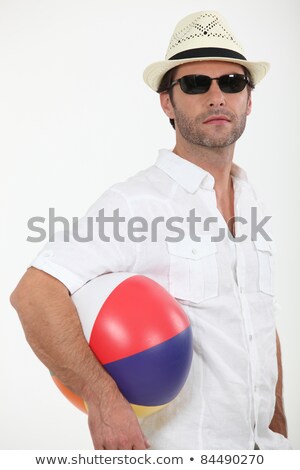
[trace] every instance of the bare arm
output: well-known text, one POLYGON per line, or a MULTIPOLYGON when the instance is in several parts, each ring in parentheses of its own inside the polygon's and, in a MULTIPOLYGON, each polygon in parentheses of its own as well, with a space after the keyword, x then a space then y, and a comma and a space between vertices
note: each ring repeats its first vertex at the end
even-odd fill
POLYGON ((88 406, 89 426, 91 435, 95 449, 147 449, 147 443, 140 428, 138 421, 130 406, 118 389, 115 383, 95 358, 84 337, 75 306, 70 297, 68 290, 61 282, 44 272, 34 268, 29 268, 14 291, 11 296, 11 303, 18 313, 28 342, 39 359, 69 388, 84 399, 88 406))
POLYGON ((283 399, 283 375, 281 355, 281 349, 279 337, 277 331, 276 334, 277 359, 278 367, 278 379, 276 387, 276 398, 275 411, 271 423, 269 427, 273 431, 283 435, 283 436, 287 437, 287 424, 284 410, 283 399))

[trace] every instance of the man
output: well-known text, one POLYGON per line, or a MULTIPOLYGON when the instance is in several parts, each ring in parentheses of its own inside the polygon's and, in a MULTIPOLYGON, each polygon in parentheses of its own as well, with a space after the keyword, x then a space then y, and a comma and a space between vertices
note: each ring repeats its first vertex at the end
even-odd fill
POLYGON ((112 224, 105 224, 105 239, 95 230, 93 240, 79 244, 73 238, 65 244, 62 234, 44 248, 23 277, 11 297, 12 303, 18 312, 30 345, 47 367, 87 403, 90 432, 96 449, 144 449, 150 446, 157 449, 289 449, 282 397, 282 373, 279 340, 275 330, 272 270, 272 246, 268 232, 254 228, 264 215, 244 171, 232 162, 236 140, 242 135, 252 106, 251 91, 267 72, 268 63, 247 61, 240 46, 220 15, 215 12, 199 12, 184 18, 175 28, 165 60, 151 65, 145 70, 144 79, 153 90, 159 91, 162 108, 175 128, 176 142, 174 151, 162 150, 156 164, 131 178, 108 189, 90 209, 80 223, 83 228, 90 216, 94 221, 102 210, 107 218, 117 214, 125 220, 145 218, 151 229, 152 237, 143 236, 129 235, 127 224, 119 224, 117 236, 112 224), (165 286, 184 307, 192 324, 194 340, 194 356, 191 372, 185 386, 177 398, 161 411, 138 422, 130 407, 111 378, 93 356, 84 338, 71 294, 91 279, 103 273, 125 271, 145 274, 165 286))

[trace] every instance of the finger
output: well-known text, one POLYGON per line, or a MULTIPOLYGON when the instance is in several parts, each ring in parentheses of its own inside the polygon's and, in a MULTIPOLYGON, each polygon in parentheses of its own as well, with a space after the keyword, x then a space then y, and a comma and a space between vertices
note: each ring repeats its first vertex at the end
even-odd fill
POLYGON ((143 432, 142 431, 142 435, 144 442, 145 446, 148 450, 151 446, 151 445, 149 441, 146 436, 145 436, 143 432))
POLYGON ((94 439, 93 441, 94 449, 97 450, 106 450, 104 445, 102 441, 99 445, 94 439))
POLYGON ((140 436, 134 440, 134 443, 132 447, 135 450, 143 450, 147 449, 147 444, 145 440, 144 441, 143 436, 140 436))
POLYGON ((148 440, 146 439, 145 438, 141 444, 134 444, 132 448, 134 450, 143 450, 151 448, 151 446, 148 440))

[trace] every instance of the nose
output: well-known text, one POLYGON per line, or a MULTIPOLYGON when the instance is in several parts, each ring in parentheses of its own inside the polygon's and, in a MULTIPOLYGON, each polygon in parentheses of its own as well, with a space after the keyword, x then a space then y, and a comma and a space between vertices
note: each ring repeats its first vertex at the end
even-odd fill
POLYGON ((207 92, 208 102, 209 107, 223 107, 225 104, 225 98, 224 94, 219 87, 217 80, 213 80, 210 87, 209 91, 207 92))

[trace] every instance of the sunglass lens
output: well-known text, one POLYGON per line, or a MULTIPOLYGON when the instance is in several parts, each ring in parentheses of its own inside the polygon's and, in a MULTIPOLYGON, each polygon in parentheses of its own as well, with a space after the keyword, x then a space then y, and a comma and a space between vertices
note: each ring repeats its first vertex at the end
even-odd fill
POLYGON ((248 81, 246 77, 246 76, 239 74, 232 74, 228 75, 225 75, 219 78, 218 82, 219 82, 220 89, 225 93, 237 93, 242 91, 245 87, 248 81))
POLYGON ((181 78, 180 83, 181 88, 184 93, 191 94, 199 94, 206 93, 210 87, 211 81, 210 77, 203 75, 191 75, 181 78))

